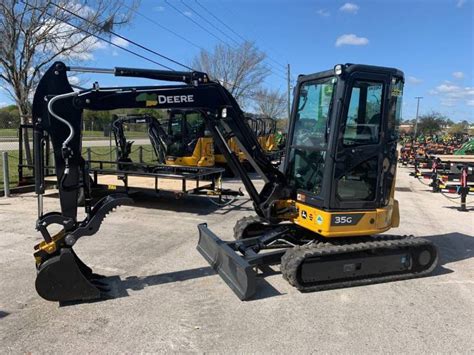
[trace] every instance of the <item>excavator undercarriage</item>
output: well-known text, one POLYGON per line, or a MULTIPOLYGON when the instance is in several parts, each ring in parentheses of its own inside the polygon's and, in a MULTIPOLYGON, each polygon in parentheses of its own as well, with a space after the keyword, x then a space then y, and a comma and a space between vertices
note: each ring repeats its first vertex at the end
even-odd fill
POLYGON ((257 289, 257 279, 260 270, 267 266, 280 265, 280 272, 285 280, 302 292, 316 291, 407 279, 427 275, 437 266, 437 252, 433 244, 425 239, 407 236, 384 235, 326 240, 309 236, 301 238, 307 233, 296 226, 291 224, 270 228, 256 237, 229 242, 223 241, 208 229, 206 224, 200 224, 199 229, 199 241, 197 249, 241 300, 248 300, 255 296, 257 289))
POLYGON ((251 299, 256 293, 257 270, 270 265, 279 265, 283 278, 302 291, 313 291, 425 276, 436 267, 438 256, 436 247, 428 240, 409 236, 394 236, 381 234, 399 225, 398 203, 394 197, 397 156, 396 124, 400 117, 404 75, 397 69, 354 64, 338 65, 332 70, 298 77, 286 146, 284 165, 281 170, 274 166, 253 131, 236 101, 226 89, 201 72, 175 72, 132 68, 96 69, 100 73, 176 82, 180 84, 139 87, 121 87, 101 88, 96 84, 89 90, 73 91, 67 79, 67 71, 95 71, 88 68, 71 68, 58 61, 43 75, 36 92, 33 105, 36 192, 38 196, 38 216, 37 227, 45 240, 34 248, 37 270, 36 289, 44 299, 56 301, 90 300, 103 297, 106 288, 99 275, 94 274, 77 256, 72 248, 79 238, 96 233, 106 215, 120 205, 133 202, 125 195, 111 194, 94 203, 90 193, 90 168, 81 155, 82 110, 108 110, 122 108, 191 109, 198 111, 205 122, 206 130, 236 176, 241 178, 257 214, 237 222, 234 232, 235 241, 223 241, 203 224, 199 225, 198 250, 241 300, 251 299), (51 138, 55 159, 61 212, 43 213, 44 176, 43 152, 46 135, 51 138), (240 151, 265 183, 259 192, 241 161, 240 151), (80 222, 77 218, 77 197, 80 189, 84 190, 86 218, 80 222), (51 237, 47 228, 54 224, 61 225, 61 231, 51 237), (229 146, 229 136, 238 144, 239 154, 229 146))

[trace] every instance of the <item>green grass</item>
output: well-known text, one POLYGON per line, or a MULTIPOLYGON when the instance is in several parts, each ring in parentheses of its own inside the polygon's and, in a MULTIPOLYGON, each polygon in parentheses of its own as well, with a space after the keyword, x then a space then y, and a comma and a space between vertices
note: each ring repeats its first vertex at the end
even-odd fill
MULTIPOLYGON (((83 131, 83 137, 86 138, 100 138, 106 140, 110 138, 108 136, 104 136, 104 132, 102 131, 93 131, 85 130, 87 131, 83 131)), ((14 137, 18 137, 18 129, 12 129, 14 128, 10 129, 0 129, 0 137, 7 137, 11 138, 14 137)), ((134 131, 126 131, 124 135, 128 138, 144 138, 148 137, 147 133, 146 132, 134 131)))
MULTIPOLYGON (((83 138, 96 138, 109 139, 109 137, 104 135, 103 131, 83 131, 83 138)), ((126 131, 124 135, 128 138, 126 139, 133 138, 146 138, 148 137, 147 132, 133 131, 126 131)))
POLYGON ((18 129, 0 129, 0 137, 18 137, 18 129))
MULTIPOLYGON (((10 187, 13 187, 18 186, 19 179, 18 172, 18 165, 19 151, 9 151, 8 154, 8 161, 10 184, 9 182, 10 187)), ((3 163, 3 157, 0 157, 0 189, 3 190, 4 186, 3 163)))
MULTIPOLYGON (((18 170, 19 154, 19 150, 14 151, 8 151, 8 161, 9 167, 10 187, 12 188, 18 186, 19 180, 18 170)), ((91 147, 91 160, 115 161, 115 148, 112 149, 112 154, 110 154, 110 148, 108 147, 91 147)), ((151 164, 156 163, 156 158, 151 145, 143 145, 143 162, 151 164)), ((130 157, 132 161, 138 163, 139 161, 139 146, 134 146, 130 157)), ((3 190, 4 183, 3 174, 3 161, 1 156, 0 159, 0 190, 3 190)), ((32 171, 24 167, 24 176, 32 176, 32 171)), ((82 148, 82 156, 87 160, 87 148, 82 148)), ((104 165, 104 168, 116 168, 116 164, 104 165)), ((96 163, 93 167, 97 167, 96 163)))
MULTIPOLYGON (((91 160, 114 161, 116 158, 114 146, 111 152, 109 147, 91 147, 91 160)), ((143 149, 142 154, 142 162, 151 164, 156 162, 156 157, 154 153, 153 149, 151 145, 142 145, 143 149)), ((139 155, 139 146, 134 146, 130 155, 131 160, 136 163, 140 162, 139 155)), ((83 148, 82 153, 83 157, 87 159, 87 148, 83 148)), ((104 165, 105 168, 115 168, 116 166, 114 163, 109 165, 104 165)), ((93 167, 97 167, 97 164, 94 164, 93 167)))

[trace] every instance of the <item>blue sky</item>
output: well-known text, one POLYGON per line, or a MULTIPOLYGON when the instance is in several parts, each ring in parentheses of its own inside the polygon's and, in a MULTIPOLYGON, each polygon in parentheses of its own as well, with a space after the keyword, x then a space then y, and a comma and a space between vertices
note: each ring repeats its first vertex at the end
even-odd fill
MULTIPOLYGON (((199 4, 209 10, 241 37, 255 41, 258 47, 269 55, 268 63, 274 72, 264 83, 267 87, 286 90, 283 69, 277 62, 283 64, 290 63, 293 74, 310 73, 332 68, 334 64, 350 62, 397 67, 405 72, 406 79, 403 115, 405 119, 414 117, 416 109, 415 96, 423 96, 420 106, 420 114, 434 110, 442 113, 456 121, 466 119, 474 123, 474 0, 354 0, 348 1, 256 0, 197 0, 142 0, 138 11, 188 40, 183 40, 137 14, 129 27, 116 30, 127 37, 188 65, 201 48, 211 49, 219 40, 189 20, 195 20, 215 35, 231 43, 229 37, 240 40, 237 36, 209 15, 199 4), (213 23, 213 27, 200 18, 197 12, 213 23), (219 32, 215 27, 226 33, 228 37, 219 32), (178 13, 173 6, 183 13, 178 13)), ((93 53, 93 59, 86 65, 102 67, 124 66, 139 67, 153 67, 153 65, 118 49, 103 46, 93 53)), ((126 85, 126 81, 100 76, 100 82, 104 85, 126 85)), ((166 61, 145 52, 143 54, 170 66, 166 61)), ((9 102, 8 98, 0 90, 0 103, 9 102)), ((129 49, 138 50, 128 45, 129 49)))

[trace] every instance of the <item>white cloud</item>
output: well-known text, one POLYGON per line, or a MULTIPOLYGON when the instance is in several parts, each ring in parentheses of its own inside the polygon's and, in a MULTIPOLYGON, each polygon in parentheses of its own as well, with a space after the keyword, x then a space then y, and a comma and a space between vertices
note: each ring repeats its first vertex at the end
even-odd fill
POLYGON ((45 36, 44 42, 37 46, 39 52, 56 52, 72 46, 72 49, 66 51, 59 56, 58 59, 92 60, 94 57, 92 52, 98 49, 102 49, 107 47, 104 43, 92 37, 84 38, 84 34, 80 33, 73 27, 68 24, 60 22, 56 23, 52 20, 46 20, 44 25, 36 34, 36 36, 45 36), (74 43, 80 43, 79 45, 73 46, 74 43), (49 31, 46 34, 45 31, 49 31))
POLYGON ((328 17, 330 16, 330 12, 324 9, 321 9, 316 12, 319 15, 323 17, 328 17))
POLYGON ((353 3, 346 3, 342 6, 341 6, 339 10, 348 13, 357 14, 358 10, 359 10, 359 6, 353 3))
POLYGON ((8 105, 8 103, 6 102, 0 102, 0 107, 3 107, 8 105))
POLYGON ((129 42, 122 38, 118 37, 113 37, 111 41, 112 43, 121 47, 127 47, 129 44, 129 42))
POLYGON ((466 0, 458 0, 457 4, 455 5, 459 8, 460 8, 465 4, 466 0))
POLYGON ((192 12, 188 11, 184 11, 183 13, 185 16, 192 17, 192 12))
POLYGON ((165 7, 163 6, 155 6, 153 9, 154 11, 161 12, 165 11, 165 7))
POLYGON ((423 80, 420 79, 413 76, 408 76, 407 81, 408 83, 416 85, 422 83, 423 80))
POLYGON ((69 75, 68 80, 71 85, 77 85, 81 82, 80 81, 79 77, 75 76, 70 76, 69 75))
POLYGON ((335 44, 336 47, 339 47, 343 45, 349 45, 362 46, 366 45, 370 42, 367 38, 363 37, 358 37, 357 35, 353 34, 345 34, 338 37, 335 44))
POLYGON ((472 106, 474 101, 474 87, 462 87, 458 85, 452 83, 448 81, 443 82, 445 83, 439 85, 433 89, 429 91, 430 94, 439 96, 440 98, 441 105, 450 107, 458 105, 463 102, 467 105, 472 106))
POLYGON ((454 78, 459 79, 463 79, 464 77, 464 73, 460 71, 455 71, 457 72, 453 72, 452 74, 454 78))
POLYGON ((455 99, 451 98, 444 98, 440 100, 440 104, 443 106, 450 107, 454 107, 459 102, 455 99))

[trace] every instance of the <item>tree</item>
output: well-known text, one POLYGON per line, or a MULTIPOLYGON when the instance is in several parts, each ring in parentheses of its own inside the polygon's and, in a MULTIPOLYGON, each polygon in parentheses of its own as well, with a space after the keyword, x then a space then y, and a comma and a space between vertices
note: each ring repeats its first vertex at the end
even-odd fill
POLYGON ((441 114, 433 111, 431 113, 423 115, 419 117, 418 128, 418 133, 422 133, 425 135, 431 135, 439 133, 446 122, 446 118, 441 114))
POLYGON ((465 121, 461 121, 463 122, 456 123, 451 125, 448 131, 450 134, 455 135, 461 135, 466 133, 467 134, 469 130, 469 122, 465 121))
POLYGON ((203 50, 195 57, 192 64, 193 68, 207 73, 213 79, 218 81, 235 97, 239 104, 244 105, 245 100, 251 95, 251 92, 258 89, 265 78, 270 74, 270 70, 264 63, 266 55, 256 47, 254 43, 246 41, 234 48, 224 44, 218 44, 214 47, 213 51, 203 50))
POLYGON ((18 109, 15 105, 11 105, 4 107, 0 108, 0 127, 1 129, 18 127, 20 120, 18 109))
MULTIPOLYGON (((17 106, 19 111, 22 123, 26 123, 31 114, 31 98, 42 72, 54 60, 67 58, 69 63, 84 60, 88 60, 92 58, 91 52, 101 46, 92 34, 109 31, 113 26, 122 25, 128 23, 131 17, 131 12, 124 11, 121 1, 107 0, 93 0, 87 5, 85 1, 76 1, 26 0, 22 2, 15 0, 0 0, 0 82, 17 106)), ((25 151, 29 162, 31 162, 29 144, 25 143, 25 151)), ((133 9, 136 3, 125 8, 133 9)), ((25 134, 25 142, 29 139, 25 134)))
POLYGON ((449 127, 455 124, 452 120, 448 118, 446 121, 446 126, 449 127))
POLYGON ((256 109, 259 114, 265 117, 274 118, 281 118, 284 114, 286 117, 287 105, 287 101, 286 94, 280 92, 276 90, 272 90, 264 88, 257 90, 254 96, 255 100, 256 109))

